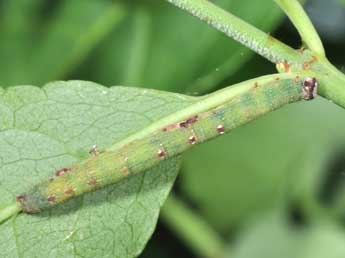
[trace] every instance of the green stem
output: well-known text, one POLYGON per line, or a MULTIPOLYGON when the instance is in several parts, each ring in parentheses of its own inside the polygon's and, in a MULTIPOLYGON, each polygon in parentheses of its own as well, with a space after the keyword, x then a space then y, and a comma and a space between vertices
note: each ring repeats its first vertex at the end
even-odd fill
MULTIPOLYGON (((281 63, 288 68, 285 72, 290 72, 303 73, 311 77, 316 77, 320 83, 319 94, 331 101, 345 108, 345 75, 335 68, 324 56, 312 51, 298 52, 286 45, 238 18, 216 6, 208 1, 204 0, 165 0, 188 12, 206 22, 210 25, 246 46, 250 48, 267 59, 275 63, 281 63)), ((304 34, 312 30, 310 26, 306 25, 306 17, 297 21, 299 28, 304 34)), ((310 45, 310 40, 315 38, 316 31, 313 35, 307 37, 307 41, 310 45)), ((319 48, 318 52, 322 52, 319 48)))
POLYGON ((199 257, 210 258, 220 258, 224 257, 223 252, 225 249, 225 245, 220 237, 201 217, 196 214, 190 209, 182 202, 176 198, 173 194, 170 194, 168 199, 165 203, 161 211, 162 218, 178 236, 190 246, 199 257))
POLYGON ((150 38, 151 34, 151 17, 147 6, 139 4, 134 11, 133 26, 133 37, 131 40, 130 52, 128 58, 127 71, 124 78, 124 85, 138 86, 142 80, 143 75, 145 70, 145 65, 148 54, 150 38))
POLYGON ((294 25, 298 31, 304 43, 309 49, 313 51, 317 54, 321 56, 325 56, 325 51, 321 40, 315 28, 307 15, 304 10, 301 4, 296 0, 274 0, 287 15, 294 25))
POLYGON ((9 218, 15 215, 20 212, 21 212, 21 209, 17 202, 15 202, 1 209, 0 210, 0 224, 9 218))
POLYGON ((169 2, 197 17, 225 34, 241 43, 272 62, 277 63, 284 62, 288 60, 292 63, 300 63, 300 57, 296 51, 290 47, 272 37, 251 25, 206 0, 166 0, 169 2))
POLYGON ((115 26, 120 23, 120 22, 127 13, 127 10, 125 6, 119 3, 114 2, 111 7, 106 10, 103 15, 96 20, 94 22, 84 34, 80 35, 80 37, 73 48, 69 50, 72 54, 70 56, 63 65, 51 73, 43 75, 41 74, 36 76, 41 82, 49 81, 49 80, 62 78, 71 71, 84 60, 93 48, 112 31, 115 26))

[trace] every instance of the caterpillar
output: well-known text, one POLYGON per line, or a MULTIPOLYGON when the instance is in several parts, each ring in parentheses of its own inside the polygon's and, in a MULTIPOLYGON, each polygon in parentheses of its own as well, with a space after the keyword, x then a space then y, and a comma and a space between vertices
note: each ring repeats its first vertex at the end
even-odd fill
POLYGON ((16 197, 16 204, 21 211, 28 213, 36 213, 56 205, 72 198, 117 182, 132 175, 145 171, 162 161, 179 154, 196 145, 218 136, 226 133, 239 126, 255 119, 286 104, 303 100, 311 100, 316 96, 318 84, 315 78, 302 78, 295 74, 278 74, 265 76, 223 89, 203 97, 196 103, 156 122, 144 130, 130 136, 102 152, 94 145, 90 151, 91 156, 84 161, 71 167, 62 168, 55 172, 52 177, 34 186, 26 192, 16 197))

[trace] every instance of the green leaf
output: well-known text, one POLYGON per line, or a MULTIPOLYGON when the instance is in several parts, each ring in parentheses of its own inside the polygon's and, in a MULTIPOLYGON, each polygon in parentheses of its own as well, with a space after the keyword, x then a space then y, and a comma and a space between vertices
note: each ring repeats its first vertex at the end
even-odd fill
MULTIPOLYGON (((119 87, 106 88, 95 83, 79 81, 49 83, 42 89, 31 86, 14 87, 0 91, 0 111, 1 115, 0 126, 0 193, 1 199, 0 206, 12 202, 16 195, 24 191, 34 184, 49 177, 57 169, 73 164, 86 157, 91 146, 97 144, 101 150, 160 118, 192 103, 194 98, 151 90, 119 87)), ((8 220, 0 226, 0 246, 2 257, 117 257, 122 258, 137 256, 142 250, 154 230, 160 208, 172 186, 178 171, 180 162, 178 157, 162 163, 148 172, 132 177, 120 183, 75 199, 55 208, 37 215, 22 214, 8 220)))

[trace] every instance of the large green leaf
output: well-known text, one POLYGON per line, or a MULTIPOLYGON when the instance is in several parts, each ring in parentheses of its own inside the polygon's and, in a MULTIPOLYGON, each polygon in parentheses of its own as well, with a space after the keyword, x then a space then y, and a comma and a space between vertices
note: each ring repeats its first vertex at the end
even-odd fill
MULTIPOLYGON (((14 87, 0 91, 0 192, 1 200, 0 205, 4 205, 14 200, 15 196, 41 180, 49 177, 58 168, 68 166, 89 155, 90 146, 96 144, 102 149, 144 127, 157 119, 186 106, 193 102, 195 98, 149 90, 119 87, 106 88, 94 83, 77 81, 51 83, 41 89, 33 86, 14 87)), ((154 230, 160 208, 170 190, 179 169, 179 158, 174 158, 145 173, 133 177, 120 183, 70 201, 62 205, 38 215, 29 215, 21 214, 7 221, 0 226, 0 249, 3 257, 107 257, 134 257, 140 253, 154 230)))

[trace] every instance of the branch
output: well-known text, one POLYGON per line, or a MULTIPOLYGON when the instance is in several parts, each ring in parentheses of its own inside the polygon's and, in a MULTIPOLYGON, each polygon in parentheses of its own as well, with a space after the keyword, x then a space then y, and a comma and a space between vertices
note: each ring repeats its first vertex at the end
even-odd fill
POLYGON ((272 37, 244 21, 206 0, 166 0, 181 9, 186 11, 220 31, 251 49, 262 56, 274 63, 280 63, 289 60, 293 63, 300 62, 300 56, 290 47, 272 37))
POLYGON ((294 25, 298 31, 305 45, 311 50, 317 54, 321 56, 325 56, 325 51, 321 40, 316 30, 303 8, 301 4, 296 0, 275 0, 275 1, 287 15, 294 25))

